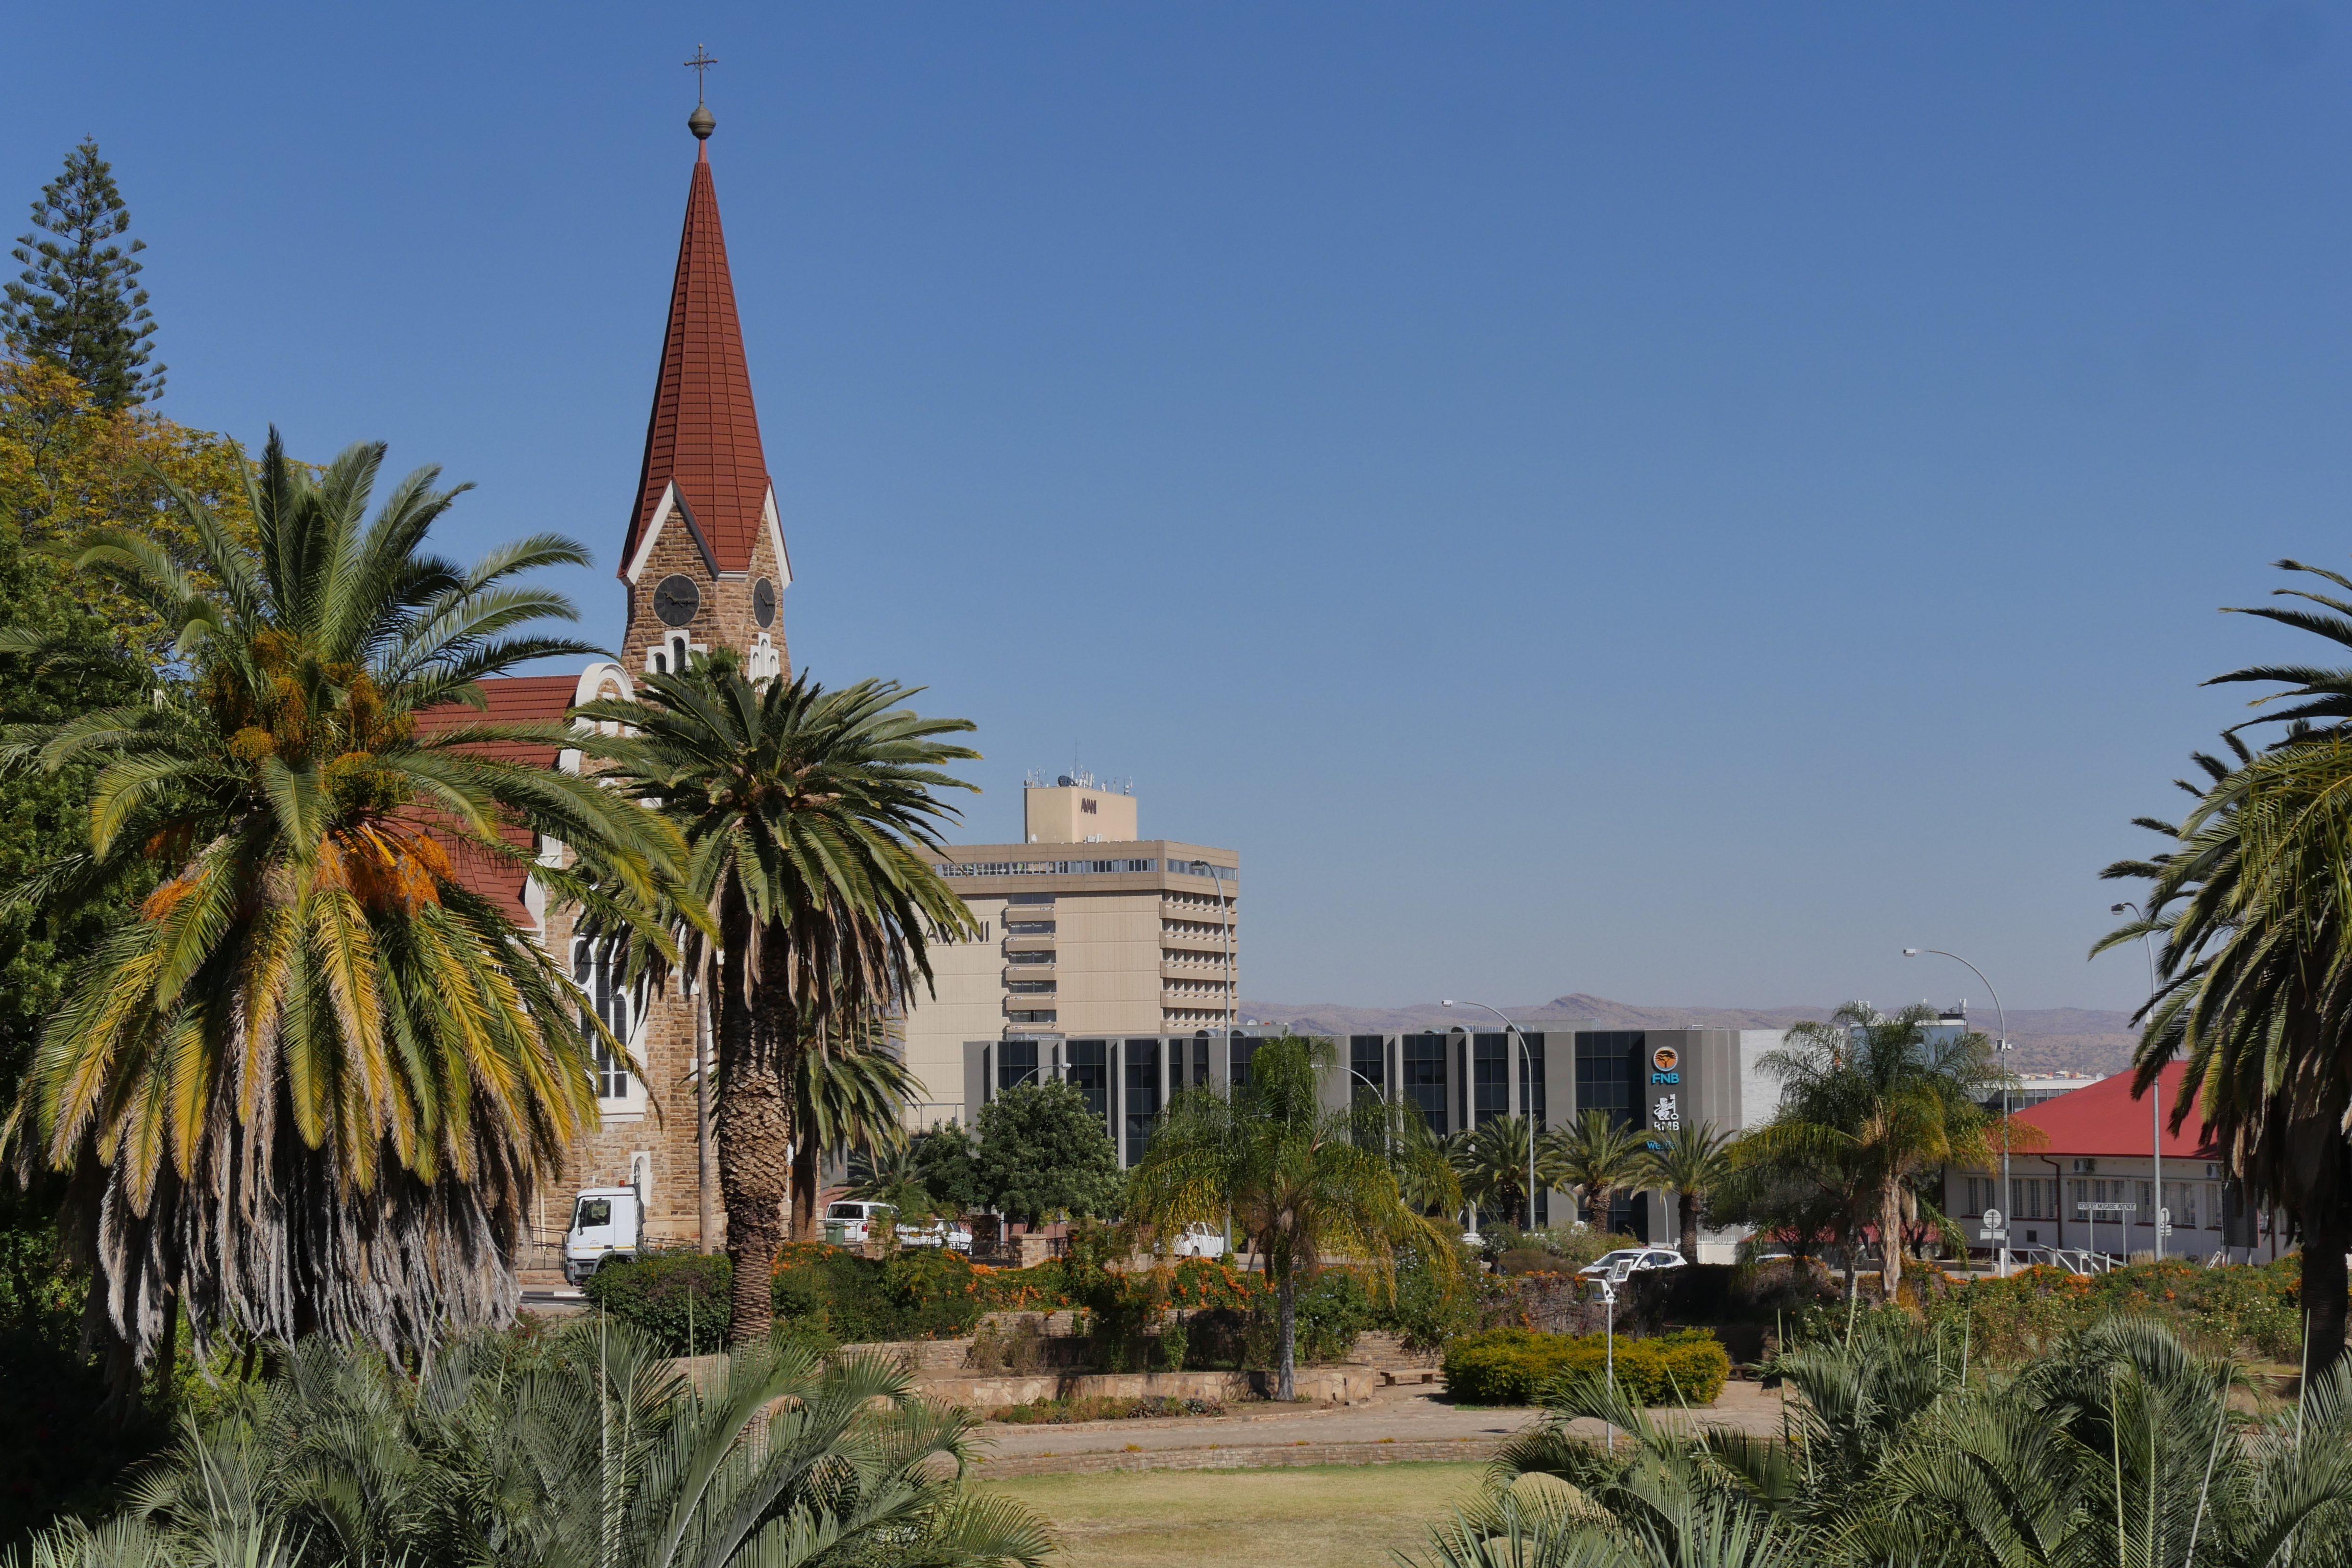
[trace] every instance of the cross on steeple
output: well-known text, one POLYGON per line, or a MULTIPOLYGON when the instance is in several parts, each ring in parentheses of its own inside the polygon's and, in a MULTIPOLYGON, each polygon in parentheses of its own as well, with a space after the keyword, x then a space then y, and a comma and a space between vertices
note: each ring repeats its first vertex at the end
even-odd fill
POLYGON ((704 99, 705 74, 709 67, 719 62, 716 58, 708 56, 702 45, 698 42, 696 57, 681 64, 697 71, 698 79, 698 106, 702 105, 704 99))

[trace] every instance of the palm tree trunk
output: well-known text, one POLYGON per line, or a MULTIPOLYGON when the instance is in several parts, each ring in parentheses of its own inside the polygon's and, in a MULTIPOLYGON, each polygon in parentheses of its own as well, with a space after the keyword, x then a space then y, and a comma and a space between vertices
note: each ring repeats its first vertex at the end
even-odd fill
POLYGON ((1276 1397, 1283 1401, 1293 1401, 1296 1396, 1295 1359, 1296 1353, 1296 1281, 1290 1274, 1286 1273, 1278 1287, 1279 1341, 1276 1397))
POLYGON ((1680 1248, 1686 1262, 1696 1265, 1698 1232, 1697 1194, 1688 1191, 1678 1194, 1678 1212, 1680 1248))
POLYGON ((783 1079, 772 1061, 764 1060, 754 1021, 746 952, 751 935, 751 915, 739 892, 730 890, 721 910, 721 935, 725 949, 720 975, 719 1078, 721 1086, 716 1126, 721 1190, 731 1268, 730 1341, 742 1345, 765 1342, 772 1321, 772 1275, 782 1232, 782 1205, 789 1194, 790 1110, 783 1079))
POLYGON ((1891 1180, 1881 1189, 1878 1219, 1882 1257, 1882 1294, 1884 1301, 1892 1302, 1897 1300, 1902 1269, 1901 1186, 1899 1181, 1891 1180))
POLYGON ((1613 1191, 1606 1187, 1595 1187, 1591 1192, 1589 1206, 1588 1225, 1595 1233, 1606 1237, 1609 1233, 1609 1221, 1613 1191))
POLYGON ((2346 1352, 2347 1273, 2345 1250, 2352 1242, 2352 1217, 2340 1202, 2309 1205, 2303 1217, 2301 1297, 2310 1314, 2307 1321, 2309 1377, 2324 1377, 2346 1352))
POLYGON ((792 1176, 792 1238, 798 1243, 820 1239, 817 1218, 823 1152, 816 1146, 814 1137, 803 1137, 795 1143, 792 1176))

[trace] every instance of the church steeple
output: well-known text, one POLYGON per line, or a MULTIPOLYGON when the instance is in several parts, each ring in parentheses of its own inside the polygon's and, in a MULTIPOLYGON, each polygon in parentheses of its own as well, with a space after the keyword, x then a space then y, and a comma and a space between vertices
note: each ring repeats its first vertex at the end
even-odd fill
POLYGON ((708 151, 714 119, 699 102, 688 126, 698 139, 636 499, 618 572, 630 587, 630 623, 625 655, 635 668, 673 668, 680 641, 696 649, 731 645, 751 656, 754 674, 764 662, 782 670, 780 596, 790 572, 757 420, 708 151))

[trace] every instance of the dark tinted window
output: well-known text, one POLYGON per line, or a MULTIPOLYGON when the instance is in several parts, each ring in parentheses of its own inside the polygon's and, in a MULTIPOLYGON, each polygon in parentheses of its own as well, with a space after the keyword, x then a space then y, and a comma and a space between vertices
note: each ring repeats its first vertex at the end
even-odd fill
POLYGON ((1604 1110, 1619 1126, 1635 1123, 1641 1078, 1638 1067, 1647 1038, 1641 1031, 1610 1031, 1606 1032, 1580 1032, 1576 1037, 1576 1104, 1579 1114, 1591 1110, 1604 1110))
POLYGON ((1038 1062, 1038 1045, 1036 1041, 1006 1040, 999 1047, 1000 1061, 998 1088, 1000 1092, 1025 1082, 1034 1082, 1038 1062))
POLYGON ((1378 1099, 1385 1089, 1385 1037, 1375 1035, 1350 1036, 1349 1064, 1353 1075, 1350 1079, 1354 1099, 1378 1099))
MULTIPOLYGON (((1141 1160, 1149 1141, 1152 1121, 1160 1105, 1159 1084, 1159 1041, 1151 1038, 1130 1038, 1123 1046, 1125 1084, 1126 1159, 1130 1165, 1141 1160)), ((1181 1041, 1174 1047, 1181 1051, 1181 1041)))
POLYGON ((1445 1036, 1433 1034, 1403 1036, 1401 1051, 1402 1089, 1406 1099, 1422 1110, 1431 1133, 1443 1136, 1447 1131, 1444 1054, 1445 1036))
POLYGON ((1097 1039, 1069 1041, 1067 1048, 1066 1079, 1082 1093, 1093 1113, 1099 1118, 1107 1118, 1108 1113, 1108 1041, 1097 1039))
POLYGON ((1477 1125, 1508 1113, 1509 1066, 1507 1055, 1514 1053, 1515 1043, 1498 1032, 1475 1035, 1473 1046, 1473 1076, 1475 1116, 1477 1125))

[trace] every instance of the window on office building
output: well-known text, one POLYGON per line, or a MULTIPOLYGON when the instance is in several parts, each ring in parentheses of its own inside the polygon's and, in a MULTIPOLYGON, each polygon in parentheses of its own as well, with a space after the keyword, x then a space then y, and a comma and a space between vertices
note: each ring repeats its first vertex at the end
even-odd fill
POLYGON ((1580 1112, 1597 1109, 1607 1112, 1616 1126, 1638 1125, 1640 1060, 1647 1040, 1644 1031, 1596 1031, 1579 1033, 1576 1037, 1576 1104, 1580 1112))
MULTIPOLYGON (((1521 1103, 1535 1130, 1546 1128, 1548 1109, 1545 1089, 1545 1037, 1539 1034, 1520 1036, 1527 1047, 1520 1055, 1521 1103)), ((1549 1224, 1549 1191, 1539 1191, 1536 1197, 1535 1222, 1540 1226, 1549 1224)))
POLYGON ((1350 1036, 1349 1064, 1350 1071, 1351 1098, 1357 1104, 1372 1102, 1385 1097, 1385 1038, 1377 1035, 1350 1036))
POLYGON ((1085 1097, 1089 1109, 1097 1119, 1107 1121, 1108 1114, 1108 1042, 1101 1039, 1083 1039, 1067 1042, 1066 1078, 1085 1097))
POLYGON ((1478 1034, 1474 1038, 1472 1055, 1475 1123, 1480 1125, 1508 1113, 1509 1068, 1507 1054, 1511 1044, 1502 1033, 1478 1034))
POLYGON ((1230 1066, 1233 1086, 1245 1088, 1249 1081, 1250 1065, 1262 1041, 1255 1038, 1235 1036, 1231 1037, 1231 1052, 1230 1066))
POLYGON ((1023 1083, 1035 1081, 1039 1061, 1039 1044, 1033 1040, 1006 1040, 1002 1043, 999 1052, 998 1090, 1002 1092, 1023 1083))
POLYGON ((1402 1089, 1406 1099, 1420 1109, 1432 1134, 1442 1136, 1448 1132, 1444 1054, 1445 1036, 1426 1033, 1402 1037, 1402 1089))
MULTIPOLYGON (((1159 1085, 1159 1041, 1153 1038, 1131 1038, 1125 1041, 1122 1053, 1124 1068, 1124 1110, 1127 1164, 1133 1165, 1140 1161, 1148 1144, 1153 1121, 1161 1105, 1159 1085)), ((1171 1042, 1171 1053, 1181 1051, 1182 1042, 1171 1042)))

